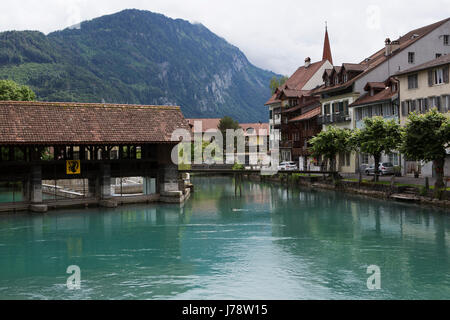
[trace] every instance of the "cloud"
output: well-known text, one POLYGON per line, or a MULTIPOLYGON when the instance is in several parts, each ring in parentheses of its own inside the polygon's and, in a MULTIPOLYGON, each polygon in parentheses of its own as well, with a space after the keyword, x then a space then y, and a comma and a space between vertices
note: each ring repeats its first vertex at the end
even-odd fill
POLYGON ((446 18, 450 16, 450 0, 422 1, 397 0, 383 3, 357 0, 335 1, 318 0, 314 1, 282 0, 277 1, 263 0, 229 0, 225 1, 213 0, 154 0, 150 1, 138 0, 39 0, 17 0, 0 2, 0 30, 38 30, 47 33, 74 25, 83 20, 89 20, 102 15, 114 13, 127 8, 136 8, 161 13, 169 17, 185 19, 193 23, 200 23, 242 50, 251 62, 259 67, 280 73, 290 75, 304 62, 304 58, 308 56, 314 61, 321 59, 323 42, 325 21, 327 21, 334 62, 338 64, 345 62, 359 62, 374 52, 383 47, 385 38, 394 39, 410 30, 446 18))

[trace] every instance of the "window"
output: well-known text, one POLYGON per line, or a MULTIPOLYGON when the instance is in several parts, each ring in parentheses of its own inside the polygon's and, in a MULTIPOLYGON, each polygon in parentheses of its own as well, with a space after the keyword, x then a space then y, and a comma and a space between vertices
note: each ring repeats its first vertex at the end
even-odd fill
POLYGON ((349 101, 347 100, 346 99, 343 103, 343 109, 344 115, 348 116, 349 114, 349 108, 348 110, 349 101))
POLYGON ((415 62, 415 53, 413 52, 408 52, 408 63, 410 64, 414 64, 415 62))
POLYGON ((434 70, 434 84, 438 85, 444 83, 444 73, 443 68, 438 68, 434 70))
POLYGON ((345 156, 345 160, 347 168, 348 167, 350 166, 350 161, 351 155, 348 151, 345 156))
POLYGON ((387 103, 384 103, 383 106, 383 116, 388 117, 392 116, 393 114, 394 116, 394 112, 392 108, 391 104, 387 103))
POLYGON ((382 116, 382 109, 381 105, 375 105, 373 108, 374 116, 382 116))
POLYGON ((337 102, 335 103, 333 103, 333 113, 338 113, 339 111, 339 103, 337 102))
POLYGON ((408 76, 408 89, 414 89, 418 88, 418 74, 416 74, 408 76))
POLYGON ((362 164, 369 164, 369 154, 363 153, 361 156, 361 160, 362 164))
POLYGON ((339 82, 339 80, 338 76, 335 76, 334 81, 334 82, 336 86, 339 82))
POLYGON ((348 81, 348 77, 347 74, 344 74, 343 77, 343 81, 344 83, 348 81))
POLYGON ((442 113, 446 113, 446 112, 450 111, 449 109, 450 105, 449 104, 450 100, 450 96, 446 95, 442 95, 441 98, 441 111, 442 113))
POLYGON ((325 106, 324 104, 324 114, 326 115, 330 115, 330 104, 326 104, 325 106))
POLYGON ((449 44, 449 35, 444 35, 443 38, 443 44, 446 46, 450 45, 449 44))
POLYGON ((442 54, 440 53, 436 53, 435 57, 438 58, 442 56, 442 54))
POLYGON ((398 166, 399 164, 399 157, 398 153, 392 153, 390 154, 389 155, 389 162, 393 164, 394 166, 398 166))
POLYGON ((356 122, 357 121, 363 120, 362 119, 362 108, 357 108, 355 111, 356 122))
POLYGON ((428 100, 427 98, 423 98, 422 101, 422 108, 421 112, 424 113, 426 113, 428 110, 428 100))
POLYGON ((367 117, 369 117, 369 107, 363 107, 362 110, 362 119, 363 119, 367 117))

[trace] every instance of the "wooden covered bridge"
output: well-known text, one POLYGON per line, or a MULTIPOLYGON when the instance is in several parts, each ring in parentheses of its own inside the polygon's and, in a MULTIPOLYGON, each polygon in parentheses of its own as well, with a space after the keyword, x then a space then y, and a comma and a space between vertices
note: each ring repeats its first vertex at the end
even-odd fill
POLYGON ((115 177, 144 177, 144 186, 146 179, 152 179, 155 183, 155 193, 141 195, 143 201, 164 201, 173 202, 182 201, 185 191, 180 182, 178 168, 171 162, 171 152, 176 143, 171 141, 172 132, 177 129, 190 129, 188 123, 184 118, 179 107, 105 104, 30 102, 0 102, 0 182, 12 184, 19 182, 22 186, 22 202, 15 204, 0 204, 0 209, 11 206, 15 209, 29 208, 35 211, 46 211, 51 203, 42 198, 42 180, 73 179, 87 180, 85 199, 76 200, 82 203, 97 203, 101 205, 114 206, 111 191, 111 179, 115 177))

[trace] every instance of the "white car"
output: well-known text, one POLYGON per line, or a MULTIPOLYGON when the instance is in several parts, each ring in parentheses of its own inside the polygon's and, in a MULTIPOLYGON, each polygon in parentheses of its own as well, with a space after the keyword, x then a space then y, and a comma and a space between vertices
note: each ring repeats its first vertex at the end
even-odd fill
POLYGON ((281 162, 278 167, 278 170, 283 171, 283 170, 290 171, 298 170, 298 166, 297 166, 296 162, 290 161, 286 161, 288 162, 281 162))

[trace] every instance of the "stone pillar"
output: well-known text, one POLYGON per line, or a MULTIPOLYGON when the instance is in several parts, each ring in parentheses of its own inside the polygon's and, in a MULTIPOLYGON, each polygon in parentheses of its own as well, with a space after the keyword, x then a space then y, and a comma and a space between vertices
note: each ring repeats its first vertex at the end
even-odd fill
POLYGON ((178 170, 177 166, 172 164, 168 165, 161 165, 159 173, 159 193, 166 192, 179 191, 178 170))
POLYGON ((111 172, 110 165, 108 164, 103 164, 101 169, 100 184, 100 195, 101 199, 109 199, 112 197, 111 192, 111 172))
POLYGON ((41 203, 42 203, 42 170, 41 166, 34 166, 31 168, 30 181, 30 202, 34 204, 41 203))
POLYGON ((30 195, 30 184, 29 180, 24 180, 26 181, 22 181, 22 193, 23 201, 29 201, 31 196, 30 195))
POLYGON ((33 212, 42 213, 47 212, 48 206, 42 203, 43 198, 42 195, 42 166, 33 166, 31 169, 29 183, 29 194, 30 198, 29 199, 31 203, 29 210, 33 212))
POLYGON ((97 198, 99 197, 98 188, 98 179, 95 177, 91 178, 88 178, 88 196, 97 198))
POLYGON ((144 177, 143 180, 143 193, 146 195, 155 194, 156 192, 156 179, 151 177, 144 177))
POLYGON ((180 191, 180 182, 178 168, 176 165, 171 164, 169 165, 161 165, 158 174, 158 189, 160 196, 160 201, 170 203, 179 203, 183 202, 185 198, 181 189, 180 191))

